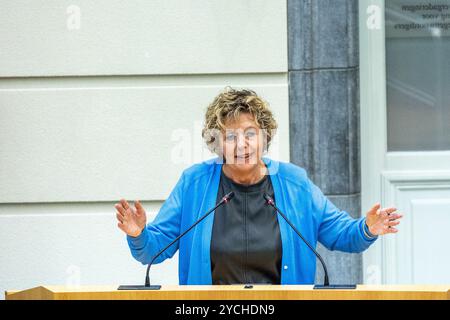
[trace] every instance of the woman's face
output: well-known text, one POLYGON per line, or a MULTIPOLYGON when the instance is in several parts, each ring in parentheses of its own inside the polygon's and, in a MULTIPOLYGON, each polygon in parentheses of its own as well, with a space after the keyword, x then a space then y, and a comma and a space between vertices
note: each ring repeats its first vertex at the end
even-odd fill
POLYGON ((226 128, 222 138, 223 153, 226 160, 226 164, 232 168, 241 171, 248 171, 255 168, 260 162, 264 148, 264 140, 265 136, 263 131, 254 120, 252 115, 248 113, 242 113, 236 121, 230 121, 225 123, 226 128))

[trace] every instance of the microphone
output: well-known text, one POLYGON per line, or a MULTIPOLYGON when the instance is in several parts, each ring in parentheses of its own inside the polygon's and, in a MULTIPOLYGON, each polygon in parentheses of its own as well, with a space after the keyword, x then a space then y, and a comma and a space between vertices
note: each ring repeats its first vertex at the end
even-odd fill
POLYGON ((216 206, 211 209, 186 230, 177 237, 170 243, 156 254, 148 265, 146 273, 145 286, 137 285, 122 285, 118 287, 118 290, 159 290, 161 287, 161 285, 150 285, 150 278, 149 276, 150 268, 153 263, 161 254, 182 237, 186 234, 200 222, 205 219, 208 215, 219 207, 229 202, 234 196, 234 192, 232 191, 227 194, 222 198, 220 202, 216 204, 216 206))
POLYGON ((323 259, 320 255, 289 220, 276 206, 273 199, 266 193, 264 193, 263 196, 267 204, 273 207, 283 218, 297 234, 315 255, 320 261, 324 271, 324 285, 315 285, 313 289, 356 289, 356 285, 349 285, 345 284, 341 285, 330 285, 329 282, 328 270, 327 269, 325 263, 323 259))

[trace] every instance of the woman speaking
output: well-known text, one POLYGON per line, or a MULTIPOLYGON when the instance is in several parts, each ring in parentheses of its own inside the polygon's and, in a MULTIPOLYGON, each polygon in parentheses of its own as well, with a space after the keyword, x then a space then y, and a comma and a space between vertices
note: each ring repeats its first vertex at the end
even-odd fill
POLYGON ((253 91, 228 88, 214 99, 207 109, 202 134, 208 148, 219 157, 193 165, 185 170, 153 221, 147 224, 145 211, 140 202, 136 200, 133 207, 123 198, 115 205, 119 228, 127 234, 127 241, 134 258, 144 264, 148 264, 157 253, 193 224, 229 192, 234 192, 234 197, 225 205, 219 207, 156 259, 155 264, 172 257, 179 248, 179 284, 232 284, 255 283, 286 284, 313 284, 315 279, 316 259, 314 254, 284 219, 280 219, 274 207, 267 205, 264 195, 269 195, 280 210, 314 248, 319 240, 327 249, 349 252, 360 252, 366 249, 381 235, 397 232, 396 226, 402 216, 393 208, 381 209, 379 204, 374 205, 363 218, 354 219, 346 212, 340 210, 324 196, 320 189, 309 180, 305 170, 293 164, 274 160, 264 156, 277 129, 277 124, 267 104, 253 91))

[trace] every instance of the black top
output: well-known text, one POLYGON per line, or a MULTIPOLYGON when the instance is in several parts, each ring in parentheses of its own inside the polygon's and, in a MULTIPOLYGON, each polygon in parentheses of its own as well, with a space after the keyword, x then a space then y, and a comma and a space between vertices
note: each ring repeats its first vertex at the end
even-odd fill
POLYGON ((271 206, 265 204, 263 196, 264 192, 274 198, 274 194, 271 180, 267 175, 261 180, 255 184, 247 185, 236 183, 226 176, 222 169, 217 201, 220 201, 225 194, 234 190, 235 195, 230 202, 218 208, 215 212, 210 250, 212 279, 213 284, 269 283, 274 284, 280 284, 281 274, 282 242, 276 212, 271 206))

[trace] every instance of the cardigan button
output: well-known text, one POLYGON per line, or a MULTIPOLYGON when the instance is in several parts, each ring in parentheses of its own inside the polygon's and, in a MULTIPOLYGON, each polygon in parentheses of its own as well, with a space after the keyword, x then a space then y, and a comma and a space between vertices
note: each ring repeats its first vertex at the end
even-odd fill
POLYGON ((286 265, 284 265, 284 270, 287 270, 288 268, 288 266, 286 265))

